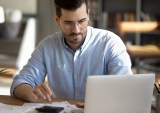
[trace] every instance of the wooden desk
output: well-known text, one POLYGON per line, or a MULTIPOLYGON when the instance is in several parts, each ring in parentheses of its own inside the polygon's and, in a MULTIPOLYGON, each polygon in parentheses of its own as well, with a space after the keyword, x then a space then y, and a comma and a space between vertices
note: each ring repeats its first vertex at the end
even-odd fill
POLYGON ((12 105, 19 105, 20 106, 24 104, 26 102, 19 99, 12 97, 8 95, 0 95, 0 103, 2 103, 12 105))
MULTIPOLYGON (((25 103, 27 102, 22 100, 21 100, 17 98, 7 95, 0 95, 0 103, 2 103, 12 105, 19 105, 20 106, 24 104, 25 103)), ((59 99, 55 98, 51 101, 54 102, 56 102, 67 101, 72 104, 76 104, 78 102, 84 102, 81 100, 77 100, 63 99, 59 99)), ((45 102, 41 102, 44 103, 50 103, 46 101, 43 101, 45 102)))
MULTIPOLYGON (((25 102, 26 104, 26 102, 16 98, 10 96, 4 95, 0 95, 0 103, 2 103, 12 105, 19 105, 20 106, 24 104, 25 102)), ((77 102, 82 102, 82 100, 65 100, 67 101, 71 103, 71 104, 75 104, 77 102)), ((64 101, 64 99, 63 99, 55 99, 51 101, 55 102, 59 101, 57 102, 64 101)), ((151 113, 155 113, 155 111, 151 111, 151 113)), ((46 103, 45 101, 44 103, 46 103)))

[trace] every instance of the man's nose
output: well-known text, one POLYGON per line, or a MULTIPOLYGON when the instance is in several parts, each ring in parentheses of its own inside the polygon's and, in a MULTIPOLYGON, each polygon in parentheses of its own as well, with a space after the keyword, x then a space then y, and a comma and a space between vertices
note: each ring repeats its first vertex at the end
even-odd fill
POLYGON ((72 31, 73 32, 77 33, 80 32, 80 27, 78 23, 74 23, 72 31))

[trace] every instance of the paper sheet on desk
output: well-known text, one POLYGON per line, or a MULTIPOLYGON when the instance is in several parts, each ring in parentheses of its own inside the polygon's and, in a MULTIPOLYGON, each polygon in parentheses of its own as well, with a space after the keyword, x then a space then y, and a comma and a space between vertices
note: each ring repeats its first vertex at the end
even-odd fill
POLYGON ((70 111, 80 109, 78 108, 74 105, 71 105, 69 102, 65 101, 63 102, 54 102, 49 104, 45 103, 26 103, 22 106, 17 106, 2 104, 0 104, 0 108, 3 108, 1 109, 0 109, 0 113, 39 113, 34 109, 40 107, 41 107, 45 105, 50 106, 57 106, 66 108, 64 109, 65 110, 59 113, 65 113, 63 112, 68 113, 73 113, 70 111))
POLYGON ((22 113, 21 108, 21 106, 17 106, 4 104, 0 103, 0 113, 22 113))

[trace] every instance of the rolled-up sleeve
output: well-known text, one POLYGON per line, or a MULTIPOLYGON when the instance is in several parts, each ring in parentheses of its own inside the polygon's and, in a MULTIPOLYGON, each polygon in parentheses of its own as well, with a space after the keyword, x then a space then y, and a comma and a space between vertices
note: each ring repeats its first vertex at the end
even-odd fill
POLYGON ((28 84, 32 87, 35 87, 36 85, 44 82, 46 74, 45 67, 43 66, 46 66, 42 63, 44 63, 43 59, 44 60, 41 54, 41 50, 40 50, 41 48, 40 47, 38 48, 33 52, 32 56, 28 61, 28 62, 18 74, 16 75, 15 76, 13 79, 10 91, 11 95, 14 95, 14 91, 17 86, 23 83, 24 84, 28 84))

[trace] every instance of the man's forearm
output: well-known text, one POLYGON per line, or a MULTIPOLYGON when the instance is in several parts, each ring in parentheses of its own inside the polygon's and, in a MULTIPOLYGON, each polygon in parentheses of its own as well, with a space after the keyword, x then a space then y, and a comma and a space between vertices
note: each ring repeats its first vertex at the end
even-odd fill
POLYGON ((28 84, 21 84, 15 88, 14 93, 15 96, 23 100, 31 102, 38 102, 48 100, 46 101, 51 101, 51 98, 52 92, 48 85, 45 83, 41 83, 43 84, 39 84, 34 88, 33 88, 28 84))
POLYGON ((16 87, 14 91, 14 95, 19 98, 26 101, 32 101, 32 97, 31 99, 30 94, 32 92, 33 88, 28 84, 20 84, 20 85, 16 87))

